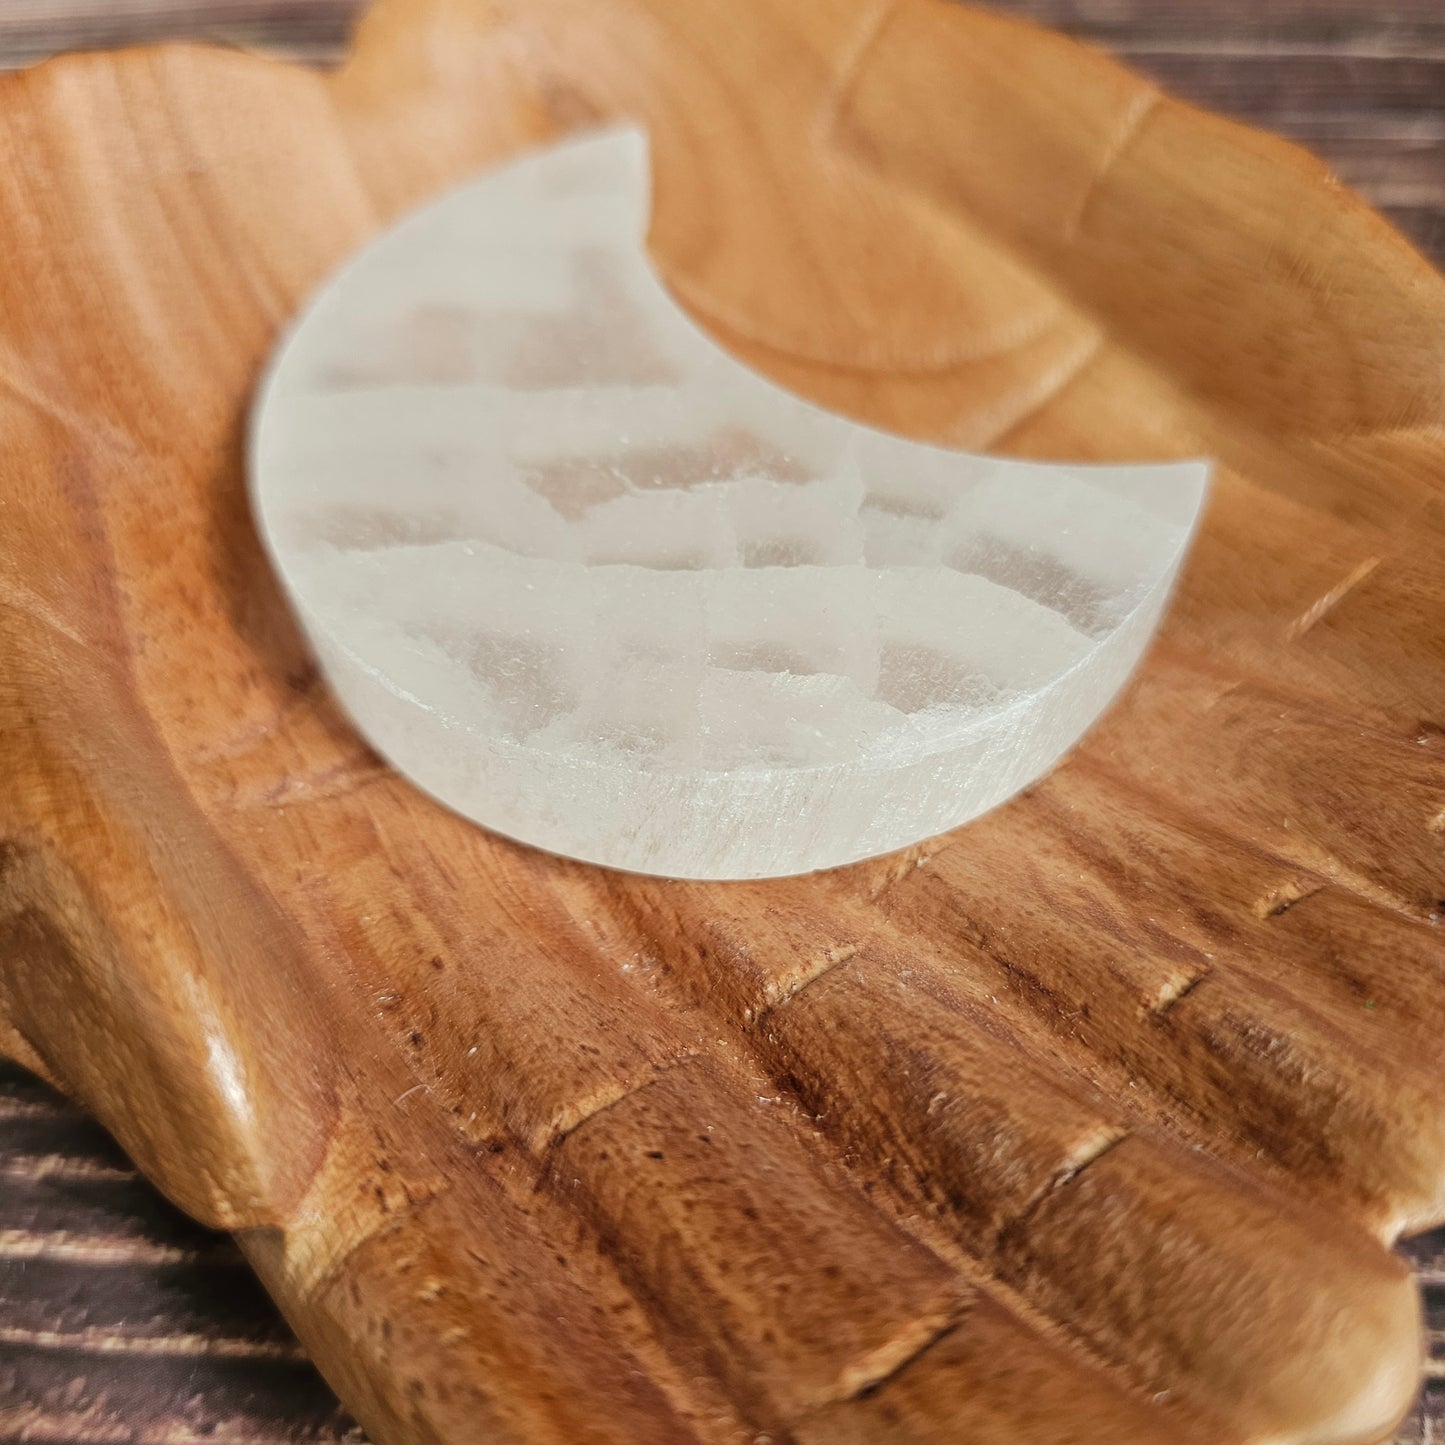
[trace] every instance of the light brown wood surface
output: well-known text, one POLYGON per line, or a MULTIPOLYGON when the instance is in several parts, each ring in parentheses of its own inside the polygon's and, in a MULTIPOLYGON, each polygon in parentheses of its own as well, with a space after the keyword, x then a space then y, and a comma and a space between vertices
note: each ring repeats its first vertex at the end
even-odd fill
POLYGON ((0 851, 0 1003, 8 1048, 85 1103, 172 1197, 202 1220, 232 1229, 316 1360, 377 1441, 1336 1441, 1379 1438, 1408 1404, 1419 1364, 1418 1306, 1390 1241, 1445 1217, 1441 934, 1445 897, 1445 283, 1379 219, 1290 147, 1170 102, 1108 60, 1014 21, 919 0, 801 6, 383 0, 334 78, 239 54, 183 46, 57 61, 0 85, 0 851), (1206 524, 1163 637, 1130 693, 1059 773, 986 820, 906 855, 807 880, 763 885, 663 884, 569 864, 497 840, 440 812, 372 758, 328 701, 268 574, 247 518, 239 465, 247 395, 276 330, 325 271, 399 209, 524 144, 618 113, 648 121, 658 157, 653 251, 666 281, 724 343, 786 385, 864 418, 972 448, 1100 459, 1212 453, 1222 465, 1206 524))

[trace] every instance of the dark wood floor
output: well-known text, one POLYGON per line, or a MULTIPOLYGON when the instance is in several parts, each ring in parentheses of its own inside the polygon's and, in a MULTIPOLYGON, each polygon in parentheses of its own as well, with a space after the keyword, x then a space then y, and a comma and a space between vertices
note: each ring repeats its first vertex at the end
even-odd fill
MULTIPOLYGON (((139 1178, 106 1135, 23 1071, 0 1064, 0 1444, 257 1445, 362 1439, 297 1348, 229 1242, 192 1225, 139 1178)), ((1329 159, 1342 178, 1388 215, 1438 262, 1445 263, 1445 0, 1013 0, 1006 7, 1059 26, 1115 51, 1183 96, 1293 136, 1329 159)), ((0 0, 0 67, 25 64, 55 50, 187 35, 258 47, 325 64, 339 53, 355 7, 352 0, 0 0)), ((1445 1445, 1445 1230, 1405 1246, 1423 1282, 1431 1353, 1421 1407, 1398 1437, 1400 1445, 1445 1445)))

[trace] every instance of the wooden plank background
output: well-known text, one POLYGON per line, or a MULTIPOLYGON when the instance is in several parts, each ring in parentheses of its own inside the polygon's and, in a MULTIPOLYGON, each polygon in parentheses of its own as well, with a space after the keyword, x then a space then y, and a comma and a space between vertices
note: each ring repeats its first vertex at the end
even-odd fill
MULTIPOLYGON (((362 1437, 306 1362, 229 1242, 189 1223, 146 1186, 104 1133, 19 1069, 0 1065, 0 1443, 169 1445, 360 1441, 362 1437)), ((1328 158, 1344 180, 1390 216, 1439 262, 1445 262, 1445 0, 1014 0, 1006 6, 1108 47, 1182 95, 1292 136, 1328 158)), ((355 0, 0 0, 0 67, 26 65, 54 51, 183 36, 257 48, 323 64, 341 52, 355 0)), ((1445 1445, 1445 1230, 1406 1245, 1424 1287, 1431 1354, 1421 1406, 1398 1437, 1398 1445, 1445 1445)))

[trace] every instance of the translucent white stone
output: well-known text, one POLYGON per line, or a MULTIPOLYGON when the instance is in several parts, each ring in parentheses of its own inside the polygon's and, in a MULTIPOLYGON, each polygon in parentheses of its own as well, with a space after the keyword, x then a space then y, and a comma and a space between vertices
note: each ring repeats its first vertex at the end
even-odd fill
POLYGON ((409 778, 461 813, 509 836, 585 860, 674 877, 742 878, 803 872, 892 850, 969 820, 1037 778, 1081 735, 1125 681, 1156 625, 1203 499, 1205 465, 1046 466, 979 458, 886 435, 807 405, 732 360, 679 311, 644 252, 650 193, 645 138, 621 129, 532 153, 427 205, 368 247, 321 291, 277 354, 253 416, 252 490, 262 533, 330 682, 364 735, 409 778))

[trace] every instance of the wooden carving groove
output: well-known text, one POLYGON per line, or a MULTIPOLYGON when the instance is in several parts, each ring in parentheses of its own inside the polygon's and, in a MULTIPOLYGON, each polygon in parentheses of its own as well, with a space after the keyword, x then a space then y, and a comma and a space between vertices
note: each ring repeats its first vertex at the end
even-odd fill
POLYGON ((185 45, 55 61, 0 82, 0 1042, 90 1108, 173 1200, 237 1237, 311 1353, 377 1442, 1181 1442, 1350 1442, 1380 1439, 1409 1403, 1419 1362, 1418 1303, 1392 1241, 1445 1218, 1445 377, 1445 280, 1302 152, 1172 101, 1103 57, 1022 23, 932 0, 692 3, 658 0, 380 0, 336 75, 185 45), (398 211, 528 143, 620 115, 647 122, 657 163, 652 253, 674 292, 725 345, 785 386, 868 421, 965 447, 1056 458, 1218 457, 1222 466, 1200 539, 1162 637, 1129 693, 1057 774, 981 822, 903 855, 822 876, 751 885, 682 884, 610 874, 510 845, 445 814, 370 756, 325 694, 263 561, 242 495, 242 419, 275 333, 324 273, 398 211))

